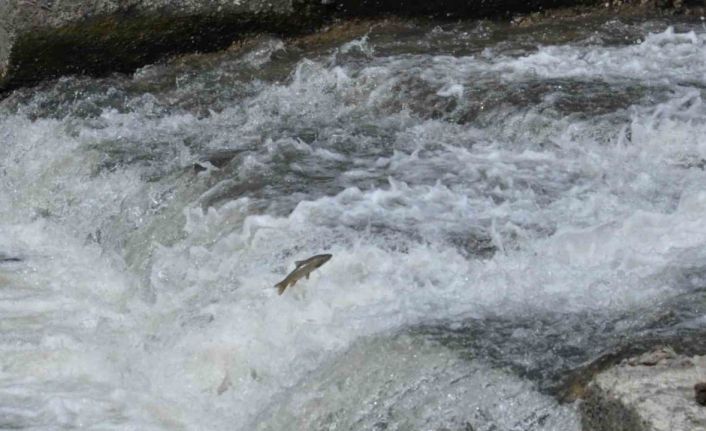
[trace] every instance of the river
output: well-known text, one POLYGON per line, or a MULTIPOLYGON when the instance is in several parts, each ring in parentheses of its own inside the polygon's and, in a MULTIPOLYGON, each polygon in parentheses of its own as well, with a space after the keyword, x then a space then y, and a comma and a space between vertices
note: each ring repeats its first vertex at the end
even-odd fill
POLYGON ((220 53, 186 55, 121 76, 69 77, 12 92, 0 105, 0 428, 46 430, 79 428, 97 430, 579 430, 577 402, 560 402, 555 393, 567 373, 619 343, 651 336, 669 336, 706 330, 706 27, 700 18, 580 19, 524 27, 486 21, 382 21, 290 40, 261 35, 220 53), (294 260, 331 252, 332 260, 280 296, 272 286, 294 268, 294 260))

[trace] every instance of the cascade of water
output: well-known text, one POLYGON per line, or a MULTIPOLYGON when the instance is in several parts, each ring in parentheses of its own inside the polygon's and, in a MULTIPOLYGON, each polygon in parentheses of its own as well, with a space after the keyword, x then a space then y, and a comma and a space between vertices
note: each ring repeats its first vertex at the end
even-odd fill
POLYGON ((615 20, 568 29, 557 25, 536 36, 486 23, 380 25, 359 39, 331 40, 307 48, 271 38, 257 39, 244 50, 196 56, 111 78, 63 78, 34 90, 17 90, 0 104, 0 427, 39 429, 281 429, 287 423, 302 429, 578 429, 575 410, 546 394, 566 372, 619 339, 703 328, 706 215, 706 104, 706 38, 703 27, 689 22, 628 24, 615 20), (293 268, 293 261, 327 251, 333 259, 279 297, 272 286, 293 268))

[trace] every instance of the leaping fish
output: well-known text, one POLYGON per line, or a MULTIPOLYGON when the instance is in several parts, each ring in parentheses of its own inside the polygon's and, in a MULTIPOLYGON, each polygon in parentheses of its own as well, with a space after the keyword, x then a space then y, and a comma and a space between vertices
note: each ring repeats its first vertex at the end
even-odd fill
POLYGON ((295 262, 296 268, 290 273, 281 282, 277 283, 274 287, 278 288, 278 294, 281 295, 288 286, 294 286, 298 280, 305 276, 307 280, 311 272, 320 267, 329 260, 331 259, 332 255, 330 254, 322 254, 311 257, 307 259, 295 262))

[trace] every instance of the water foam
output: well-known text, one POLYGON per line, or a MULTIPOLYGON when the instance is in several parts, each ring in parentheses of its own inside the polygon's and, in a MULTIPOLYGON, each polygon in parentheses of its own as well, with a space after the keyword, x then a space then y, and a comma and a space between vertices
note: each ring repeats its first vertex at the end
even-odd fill
MULTIPOLYGON (((345 49, 364 51, 366 62, 330 64, 330 58, 299 60, 287 83, 248 82, 250 93, 205 117, 165 106, 160 97, 141 94, 127 101, 124 109, 103 109, 98 117, 30 120, 21 113, 2 116, 2 163, 0 251, 21 254, 27 262, 0 268, 4 311, 14 319, 3 326, 3 352, 12 362, 2 373, 3 416, 9 424, 31 427, 71 426, 154 429, 245 429, 271 408, 272 396, 297 398, 295 391, 324 364, 334 362, 359 339, 428 321, 566 313, 618 314, 684 292, 688 287, 662 283, 657 275, 686 256, 700 261, 696 252, 706 241, 703 185, 704 111, 700 90, 685 87, 686 81, 703 81, 703 35, 667 30, 633 46, 611 47, 576 45, 541 47, 533 54, 515 57, 408 55, 376 57, 372 39, 361 39, 345 49), (529 77, 621 80, 622 74, 644 67, 636 76, 673 87, 661 103, 639 98, 605 115, 577 117, 529 106, 518 109, 489 102, 475 121, 457 121, 478 76, 523 84, 529 77), (300 257, 331 251, 333 259, 279 298, 273 287, 300 257), (244 150, 224 167, 196 174, 190 167, 201 151, 244 150), (250 195, 238 186, 255 177, 250 195), (500 118, 497 125, 484 123, 484 118, 500 118)), ((251 58, 254 68, 273 61, 270 52, 282 49, 276 44, 251 58)), ((531 405, 552 402, 522 387, 531 405)), ((498 375, 503 388, 517 384, 513 378, 498 375)), ((551 87, 539 100, 553 100, 551 87)), ((475 392, 460 399, 475 400, 475 392)))

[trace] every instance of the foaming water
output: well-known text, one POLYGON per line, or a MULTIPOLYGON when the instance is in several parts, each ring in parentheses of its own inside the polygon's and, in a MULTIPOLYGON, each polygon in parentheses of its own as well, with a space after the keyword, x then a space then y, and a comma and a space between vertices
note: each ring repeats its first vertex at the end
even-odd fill
POLYGON ((381 25, 351 39, 326 41, 309 49, 265 37, 224 53, 190 57, 109 79, 66 78, 35 91, 19 90, 0 103, 0 255, 17 258, 0 261, 0 340, 5 362, 0 375, 0 427, 46 429, 80 426, 91 429, 281 429, 287 423, 298 429, 405 429, 412 428, 578 430, 575 409, 542 392, 568 371, 620 339, 684 329, 701 330, 705 229, 706 126, 703 93, 706 51, 703 27, 691 23, 631 25, 615 22, 587 24, 571 37, 552 27, 530 45, 521 32, 478 22, 437 27, 408 24, 381 25), (272 286, 291 270, 293 261, 325 251, 334 259, 279 297, 272 286), (655 318, 663 309, 676 316, 677 330, 655 318))

